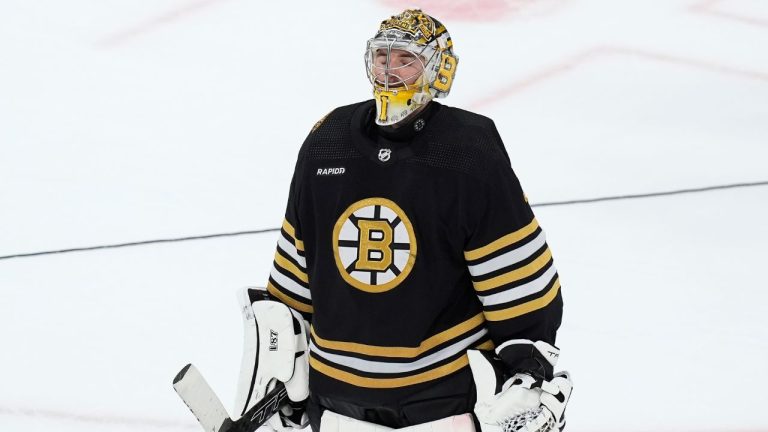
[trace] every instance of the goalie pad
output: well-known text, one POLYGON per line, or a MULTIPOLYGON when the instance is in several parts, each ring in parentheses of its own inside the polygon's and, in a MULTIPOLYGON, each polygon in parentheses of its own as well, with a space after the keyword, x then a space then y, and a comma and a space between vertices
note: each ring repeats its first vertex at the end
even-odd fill
POLYGON ((398 429, 394 429, 384 426, 351 418, 328 410, 322 413, 321 421, 320 432, 382 432, 389 431, 412 432, 475 432, 475 429, 471 414, 464 414, 441 419, 430 422, 398 429))
MULTIPOLYGON (((235 416, 241 416, 273 388, 276 380, 283 382, 289 399, 294 402, 304 401, 308 396, 308 367, 306 326, 300 314, 284 304, 269 299, 265 291, 245 288, 240 298, 244 329, 244 345, 235 401, 235 416)), ((270 420, 270 424, 279 425, 270 420)))

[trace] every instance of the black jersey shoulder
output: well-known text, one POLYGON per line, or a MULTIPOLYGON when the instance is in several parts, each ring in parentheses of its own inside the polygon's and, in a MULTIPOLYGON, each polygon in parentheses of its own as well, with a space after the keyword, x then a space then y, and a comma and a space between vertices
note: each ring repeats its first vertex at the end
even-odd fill
POLYGON ((442 105, 443 110, 450 115, 451 115, 454 121, 460 122, 463 126, 473 126, 484 129, 488 129, 495 128, 494 121, 485 116, 469 111, 460 108, 442 105))
POLYGON ((492 176, 500 169, 509 168, 510 161, 499 134, 493 121, 487 117, 461 109, 442 105, 429 126, 429 130, 425 137, 423 148, 411 162, 426 164, 434 167, 453 170, 481 178, 492 176))
POLYGON ((312 130, 307 137, 300 152, 300 158, 312 160, 347 159, 361 156, 352 143, 351 136, 351 119, 353 114, 358 107, 366 102, 364 101, 336 108, 316 123, 312 130))
POLYGON ((482 152, 493 158, 497 157, 501 154, 508 163, 509 159, 506 150, 493 120, 485 116, 462 109, 448 106, 444 106, 443 109, 451 124, 460 129, 464 137, 469 139, 464 145, 470 146, 476 151, 482 152))

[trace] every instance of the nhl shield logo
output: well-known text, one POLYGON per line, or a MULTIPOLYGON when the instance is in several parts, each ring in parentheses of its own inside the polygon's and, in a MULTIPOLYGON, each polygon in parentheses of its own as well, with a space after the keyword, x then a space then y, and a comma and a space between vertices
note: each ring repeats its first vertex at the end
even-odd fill
POLYGON ((417 247, 413 226, 404 211, 393 201, 383 198, 368 198, 352 204, 339 218, 334 228, 333 239, 334 254, 337 267, 343 279, 353 287, 369 293, 382 293, 395 288, 407 278, 415 263, 417 247))
POLYGON ((381 148, 383 149, 379 149, 378 158, 381 162, 386 162, 390 160, 391 156, 391 149, 385 148, 381 148))

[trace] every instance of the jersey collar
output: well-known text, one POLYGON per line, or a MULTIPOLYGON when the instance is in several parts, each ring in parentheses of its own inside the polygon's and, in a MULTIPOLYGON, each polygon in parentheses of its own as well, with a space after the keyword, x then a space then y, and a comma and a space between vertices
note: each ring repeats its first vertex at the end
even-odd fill
POLYGON ((403 127, 413 128, 413 134, 407 133, 402 136, 412 135, 410 138, 402 141, 389 139, 383 135, 371 130, 376 127, 374 123, 375 107, 375 100, 370 100, 359 105, 353 113, 351 120, 351 128, 353 144, 364 156, 381 165, 389 165, 401 160, 409 158, 423 150, 426 138, 430 135, 430 126, 434 119, 434 115, 439 111, 441 106, 435 101, 429 103, 434 107, 429 107, 418 114, 416 118, 403 127), (419 130, 414 130, 417 124, 419 130))

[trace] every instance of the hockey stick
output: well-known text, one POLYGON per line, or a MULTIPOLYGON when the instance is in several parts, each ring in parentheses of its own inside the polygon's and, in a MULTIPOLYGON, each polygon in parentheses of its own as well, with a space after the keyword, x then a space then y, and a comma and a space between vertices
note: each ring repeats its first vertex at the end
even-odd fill
POLYGON ((222 403, 195 366, 188 364, 177 374, 173 381, 174 389, 196 418, 206 432, 253 432, 261 426, 285 404, 287 394, 283 383, 278 381, 274 389, 267 393, 264 398, 253 406, 239 420, 232 420, 222 403))

